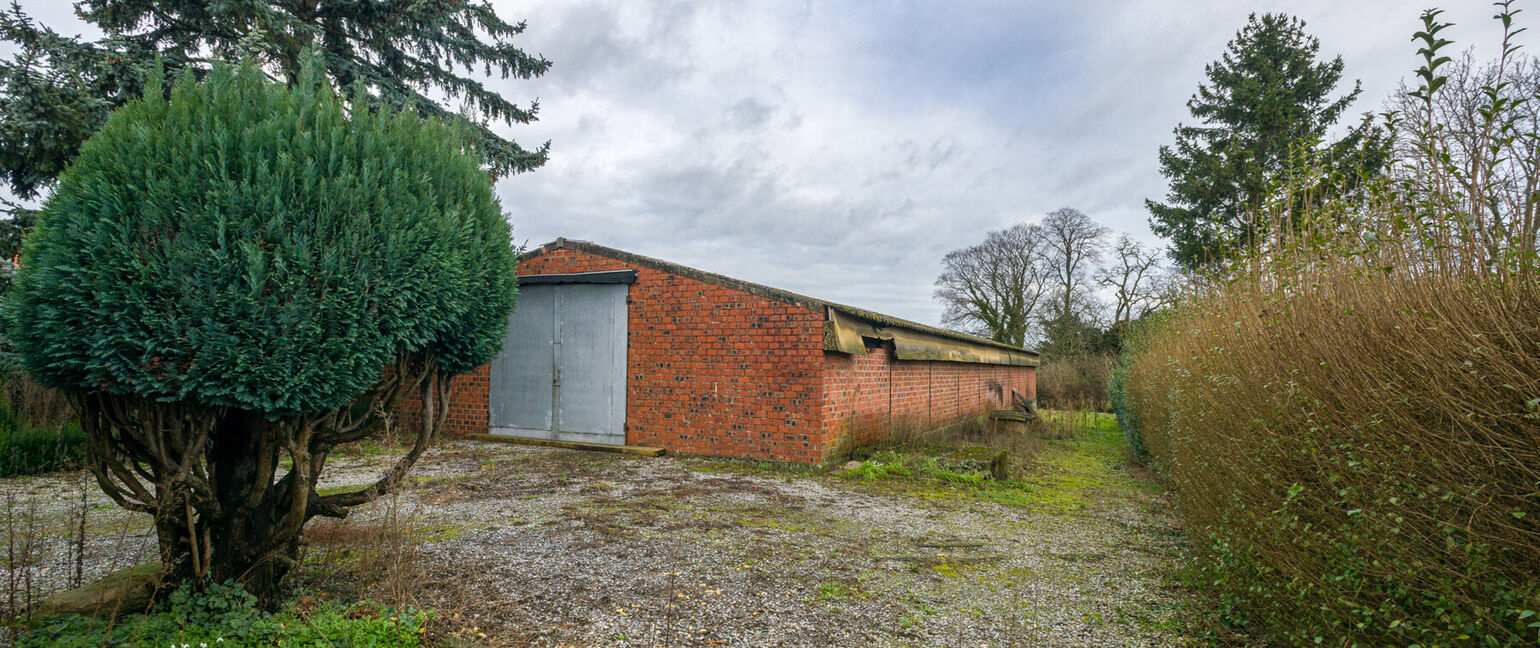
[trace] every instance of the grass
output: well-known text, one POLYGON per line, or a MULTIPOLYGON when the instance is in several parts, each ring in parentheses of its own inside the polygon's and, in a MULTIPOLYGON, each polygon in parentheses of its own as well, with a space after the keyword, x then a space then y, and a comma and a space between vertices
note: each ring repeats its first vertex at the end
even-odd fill
POLYGON ((839 583, 831 582, 822 582, 817 589, 817 599, 825 601, 841 601, 851 597, 853 593, 851 589, 839 583))
POLYGON ((1085 412, 1044 411, 1046 440, 1032 457, 1016 457, 1017 468, 1007 480, 991 479, 985 468, 950 466, 945 458, 948 448, 926 446, 877 451, 857 466, 841 474, 841 478, 866 484, 892 483, 982 499, 1005 505, 1053 513, 1069 513, 1087 508, 1106 493, 1124 487, 1152 493, 1163 493, 1165 489, 1149 474, 1134 468, 1128 460, 1127 444, 1112 414, 1085 412))
POLYGON ((237 648, 263 648, 281 646, 347 646, 359 648, 407 648, 420 645, 431 615, 418 609, 383 607, 367 601, 316 600, 305 596, 285 604, 281 610, 270 614, 257 609, 255 598, 234 585, 208 584, 204 592, 192 593, 185 589, 173 592, 156 612, 113 620, 88 618, 75 615, 64 615, 33 621, 15 644, 24 648, 94 648, 100 646, 215 646, 237 648))

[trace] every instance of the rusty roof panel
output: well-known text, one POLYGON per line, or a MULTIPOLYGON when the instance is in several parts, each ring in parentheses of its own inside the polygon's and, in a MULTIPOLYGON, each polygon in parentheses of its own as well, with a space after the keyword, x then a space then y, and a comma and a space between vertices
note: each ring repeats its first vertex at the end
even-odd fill
POLYGON ((1038 367, 1038 357, 1022 350, 980 345, 972 342, 901 327, 886 326, 866 320, 858 316, 830 309, 828 316, 835 334, 825 336, 825 350, 862 354, 866 353, 864 338, 892 341, 897 359, 1038 367), (831 338, 836 343, 831 347, 828 343, 831 338))

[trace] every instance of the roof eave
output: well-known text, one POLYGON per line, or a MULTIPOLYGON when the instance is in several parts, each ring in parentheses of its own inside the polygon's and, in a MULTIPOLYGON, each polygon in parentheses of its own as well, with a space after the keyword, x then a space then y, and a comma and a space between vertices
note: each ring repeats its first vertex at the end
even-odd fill
MULTIPOLYGON (((525 252, 518 257, 519 262, 559 249, 569 249, 586 252, 726 287, 790 304, 827 313, 833 311, 877 326, 909 330, 920 334, 945 338, 970 345, 990 348, 1030 356, 1032 360, 1027 366, 1035 366, 1040 355, 1037 351, 955 331, 927 325, 859 308, 810 297, 787 291, 612 248, 587 241, 560 238, 525 252)), ((1027 364, 1015 362, 992 364, 1027 364)))

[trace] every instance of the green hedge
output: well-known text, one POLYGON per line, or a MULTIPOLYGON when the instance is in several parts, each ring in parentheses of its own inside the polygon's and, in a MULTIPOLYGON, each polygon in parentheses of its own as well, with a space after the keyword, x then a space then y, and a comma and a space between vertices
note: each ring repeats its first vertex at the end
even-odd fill
POLYGON ((1109 398, 1118 423, 1137 462, 1141 464, 1148 464, 1150 460, 1149 452, 1144 443, 1138 427, 1138 423, 1132 400, 1128 393, 1129 368, 1128 368, 1129 356, 1123 356, 1111 373, 1109 380, 1109 398))
POLYGON ((84 464, 86 436, 78 427, 73 425, 58 429, 35 428, 24 425, 0 425, 0 477, 35 474, 79 468, 84 464))
POLYGON ((0 398, 0 477, 36 474, 82 467, 85 457, 86 437, 77 424, 73 423, 58 427, 36 427, 25 417, 16 412, 16 408, 8 401, 0 398))

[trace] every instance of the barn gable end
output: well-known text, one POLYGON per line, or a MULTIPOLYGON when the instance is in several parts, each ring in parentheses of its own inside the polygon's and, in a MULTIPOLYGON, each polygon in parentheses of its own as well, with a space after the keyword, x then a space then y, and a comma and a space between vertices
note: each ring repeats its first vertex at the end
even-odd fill
MULTIPOLYGON (((661 447, 678 452, 812 463, 826 462, 851 444, 877 440, 899 426, 938 426, 1011 405, 1013 390, 1028 399, 1035 398, 1035 354, 1025 350, 582 242, 560 239, 522 256, 517 271, 523 277, 634 270, 627 306, 625 443, 661 447)), ((488 432, 489 370, 485 367, 457 379, 446 428, 451 434, 479 434, 488 432)))

